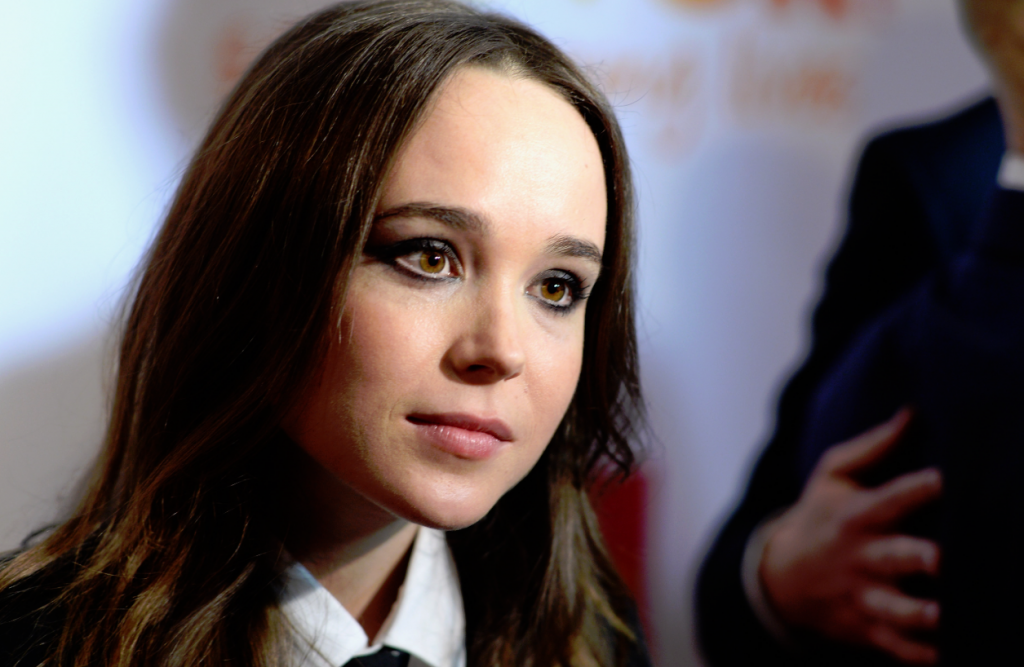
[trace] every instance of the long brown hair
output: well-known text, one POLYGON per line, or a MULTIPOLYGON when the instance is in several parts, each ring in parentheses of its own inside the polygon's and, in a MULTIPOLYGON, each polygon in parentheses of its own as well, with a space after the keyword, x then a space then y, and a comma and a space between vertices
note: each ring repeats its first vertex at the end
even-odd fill
POLYGON ((565 97, 590 125, 603 157, 609 203, 604 266, 587 307, 583 368, 575 396, 555 436, 537 466, 475 526, 448 534, 464 590, 469 665, 623 665, 634 637, 624 618, 631 613, 630 600, 603 547, 586 491, 608 460, 625 474, 634 464, 628 438, 640 412, 631 271, 634 242, 631 181, 621 132, 605 99, 564 55, 536 33, 515 21, 444 0, 390 0, 345 3, 316 14, 290 30, 265 51, 229 97, 194 157, 145 264, 124 329, 113 408, 102 453, 85 496, 71 518, 0 571, 0 592, 56 589, 46 607, 58 626, 49 656, 54 665, 116 665, 277 664, 286 662, 284 628, 271 584, 282 568, 280 541, 271 528, 274 442, 282 437, 278 425, 319 363, 340 316, 349 275, 360 257, 391 163, 441 85, 458 67, 479 66, 541 81, 565 97))

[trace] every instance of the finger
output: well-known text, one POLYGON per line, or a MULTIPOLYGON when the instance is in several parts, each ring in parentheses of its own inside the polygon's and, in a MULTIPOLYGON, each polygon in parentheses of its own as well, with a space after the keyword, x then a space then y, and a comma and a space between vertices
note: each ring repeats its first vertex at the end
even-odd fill
POLYGON ((904 535, 894 535, 872 539, 866 543, 861 552, 864 566, 872 574, 889 579, 893 579, 914 574, 924 574, 936 577, 939 572, 940 550, 936 543, 926 539, 904 535))
POLYGON ((876 525, 890 525, 904 518, 940 497, 942 489, 942 475, 936 467, 921 470, 905 474, 863 494, 864 506, 859 513, 863 522, 876 525))
POLYGON ((895 657, 902 662, 914 665, 932 665, 938 662, 938 650, 933 646, 922 641, 908 639, 891 627, 880 623, 868 630, 868 639, 873 645, 895 657))
POLYGON ((843 443, 831 447, 822 458, 821 467, 824 471, 837 475, 848 475, 869 468, 883 458, 899 440, 911 418, 911 411, 907 408, 902 408, 889 420, 843 443))
POLYGON ((908 596, 895 588, 872 586, 864 589, 861 598, 862 607, 870 615, 885 625, 905 631, 914 631, 933 630, 938 627, 940 608, 936 600, 926 600, 908 596))

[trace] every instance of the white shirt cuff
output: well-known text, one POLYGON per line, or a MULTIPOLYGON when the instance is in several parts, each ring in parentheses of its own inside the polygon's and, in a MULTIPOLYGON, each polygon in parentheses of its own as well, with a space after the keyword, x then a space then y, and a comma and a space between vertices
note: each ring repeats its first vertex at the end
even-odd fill
POLYGON ((746 597, 755 615, 764 627, 783 645, 793 646, 793 639, 782 621, 777 615, 768 600, 760 576, 760 566, 768 540, 773 531, 774 523, 778 520, 780 512, 765 519, 752 533, 745 547, 741 564, 741 580, 746 597))
POLYGON ((998 183, 1000 187, 1010 190, 1017 190, 1024 191, 1024 155, 1012 152, 1006 152, 1003 157, 998 174, 998 183))

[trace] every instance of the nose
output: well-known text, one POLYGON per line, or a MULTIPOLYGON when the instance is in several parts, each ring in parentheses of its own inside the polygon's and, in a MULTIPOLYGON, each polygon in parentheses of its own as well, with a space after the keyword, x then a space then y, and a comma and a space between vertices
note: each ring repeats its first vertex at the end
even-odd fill
POLYGON ((489 384, 511 379, 520 375, 524 369, 526 357, 524 347, 524 314, 520 312, 521 304, 517 304, 515 297, 507 295, 503 297, 484 299, 488 303, 467 305, 462 320, 463 324, 457 326, 458 333, 447 355, 450 369, 463 381, 472 384, 489 384))

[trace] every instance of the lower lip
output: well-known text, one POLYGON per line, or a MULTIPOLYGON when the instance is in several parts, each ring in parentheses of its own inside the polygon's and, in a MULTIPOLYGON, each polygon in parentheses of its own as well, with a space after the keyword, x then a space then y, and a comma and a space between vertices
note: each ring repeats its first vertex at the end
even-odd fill
POLYGON ((486 432, 475 431, 453 426, 433 423, 425 423, 411 422, 422 436, 435 447, 458 458, 470 460, 484 460, 493 456, 502 445, 503 441, 486 432))

